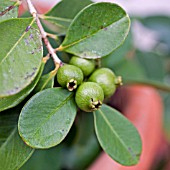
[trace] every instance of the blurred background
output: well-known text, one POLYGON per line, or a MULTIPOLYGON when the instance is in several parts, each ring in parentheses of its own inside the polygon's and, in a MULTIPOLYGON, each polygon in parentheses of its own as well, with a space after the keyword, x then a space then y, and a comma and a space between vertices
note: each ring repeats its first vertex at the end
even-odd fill
MULTIPOLYGON (((139 166, 127 168, 119 165, 110 159, 105 155, 98 156, 101 151, 93 133, 92 120, 93 122, 91 115, 81 115, 77 121, 77 125, 73 126, 70 136, 66 140, 67 145, 64 143, 54 148, 44 151, 36 151, 33 156, 20 170, 55 170, 64 169, 81 170, 85 169, 98 170, 102 169, 107 170, 170 170, 170 6, 168 0, 151 0, 147 1, 141 0, 135 1, 137 0, 110 0, 110 1, 118 4, 126 10, 131 19, 131 30, 124 44, 114 52, 102 59, 102 65, 111 68, 118 75, 122 76, 125 85, 117 91, 115 95, 111 98, 110 105, 120 110, 132 121, 139 131, 144 141, 144 152, 139 166), (74 143, 69 143, 70 139, 77 133, 76 129, 80 129, 77 139, 74 143), (132 116, 128 116, 127 112, 133 112, 137 113, 132 116), (138 106, 139 102, 142 105, 138 106), (83 133, 84 136, 79 135, 83 133), (134 101, 140 101, 137 103, 134 101)), ((32 0, 40 14, 41 13, 45 13, 56 4, 60 1, 58 0, 32 0)), ((24 3, 20 10, 20 15, 26 9, 26 5, 24 3)))

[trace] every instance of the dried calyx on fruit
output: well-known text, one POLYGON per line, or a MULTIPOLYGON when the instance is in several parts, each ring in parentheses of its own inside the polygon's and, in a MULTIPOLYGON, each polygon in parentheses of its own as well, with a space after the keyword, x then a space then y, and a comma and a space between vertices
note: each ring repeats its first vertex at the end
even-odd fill
POLYGON ((96 110, 100 108, 104 99, 104 94, 102 89, 97 83, 91 82, 84 82, 84 83, 80 85, 76 92, 75 100, 77 104, 80 109, 87 112, 91 112, 96 110))
POLYGON ((75 56, 73 56, 70 61, 69 63, 78 67, 81 69, 84 75, 84 76, 88 76, 89 75, 93 72, 95 68, 95 64, 94 60, 91 60, 82 58, 75 56))
POLYGON ((96 82, 97 83, 102 87, 104 94, 105 97, 109 97, 114 94, 115 91, 117 86, 122 85, 122 80, 120 76, 116 77, 116 76, 113 72, 113 71, 107 68, 100 68, 96 70, 92 73, 92 74, 88 80, 88 81, 92 82, 96 82))
POLYGON ((57 80, 59 84, 63 87, 65 87, 70 91, 72 91, 77 88, 77 86, 81 84, 83 80, 83 77, 84 79, 83 73, 80 68, 77 67, 73 65, 69 65, 68 64, 61 66, 58 70, 57 76, 57 80))

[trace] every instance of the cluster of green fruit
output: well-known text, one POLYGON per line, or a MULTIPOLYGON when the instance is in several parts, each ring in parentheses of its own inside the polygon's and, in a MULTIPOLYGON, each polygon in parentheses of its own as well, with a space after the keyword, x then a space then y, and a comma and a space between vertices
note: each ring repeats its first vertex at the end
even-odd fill
POLYGON ((69 64, 65 64, 58 69, 57 78, 58 83, 63 87, 68 89, 70 91, 77 89, 76 91, 75 100, 77 104, 80 109, 87 112, 91 112, 96 110, 100 108, 104 99, 105 98, 109 97, 114 94, 115 91, 117 86, 122 84, 121 77, 116 77, 114 73, 110 69, 106 68, 101 68, 95 69, 95 64, 94 60, 90 60, 81 58, 74 56, 70 60, 69 64), (85 76, 87 81, 83 81, 85 76))

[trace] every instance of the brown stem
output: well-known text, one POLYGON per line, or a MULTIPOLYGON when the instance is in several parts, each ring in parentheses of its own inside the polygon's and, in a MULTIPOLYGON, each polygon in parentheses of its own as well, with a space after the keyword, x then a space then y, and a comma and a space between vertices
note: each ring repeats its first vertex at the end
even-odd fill
POLYGON ((46 46, 49 53, 53 59, 55 64, 55 65, 59 66, 58 65, 60 66, 62 63, 62 62, 58 57, 55 52, 55 51, 51 45, 47 37, 47 34, 44 29, 41 23, 36 10, 31 1, 32 0, 26 0, 29 8, 29 10, 33 17, 35 18, 39 29, 43 40, 46 46))

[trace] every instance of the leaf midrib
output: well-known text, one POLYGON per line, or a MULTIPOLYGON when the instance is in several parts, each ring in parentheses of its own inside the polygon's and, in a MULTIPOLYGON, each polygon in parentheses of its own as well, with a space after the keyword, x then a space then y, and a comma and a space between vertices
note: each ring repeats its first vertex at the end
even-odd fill
POLYGON ((127 152, 127 153, 130 153, 129 154, 132 158, 133 159, 136 161, 137 161, 137 159, 133 154, 132 156, 131 152, 129 152, 128 147, 126 145, 121 139, 110 123, 107 118, 99 108, 99 112, 105 121, 107 125, 108 123, 108 127, 109 126, 111 130, 119 140, 122 145, 123 145, 127 152))
MULTIPOLYGON (((12 52, 15 48, 20 42, 27 33, 25 30, 24 32, 21 36, 17 41, 6 55, 7 56, 3 56, 5 57, 1 60, 0 65, 1 65, 12 52)), ((35 18, 33 18, 30 24, 30 26, 32 26, 35 20, 35 18)))
POLYGON ((50 112, 48 117, 39 125, 39 127, 34 134, 33 137, 35 137, 38 131, 41 129, 42 125, 44 125, 51 117, 52 116, 56 113, 57 110, 64 106, 64 104, 73 96, 73 92, 71 95, 70 93, 70 96, 65 99, 59 106, 58 104, 58 107, 50 112))
POLYGON ((98 33, 98 32, 103 31, 103 29, 104 29, 112 25, 114 25, 120 22, 126 18, 128 18, 128 15, 125 15, 125 16, 118 20, 109 25, 107 25, 107 26, 102 28, 102 29, 100 29, 93 33, 88 36, 86 36, 82 38, 81 39, 74 42, 68 45, 64 46, 62 46, 62 43, 58 49, 63 49, 61 51, 65 49, 69 48, 69 47, 81 42, 82 41, 91 37, 98 33))

